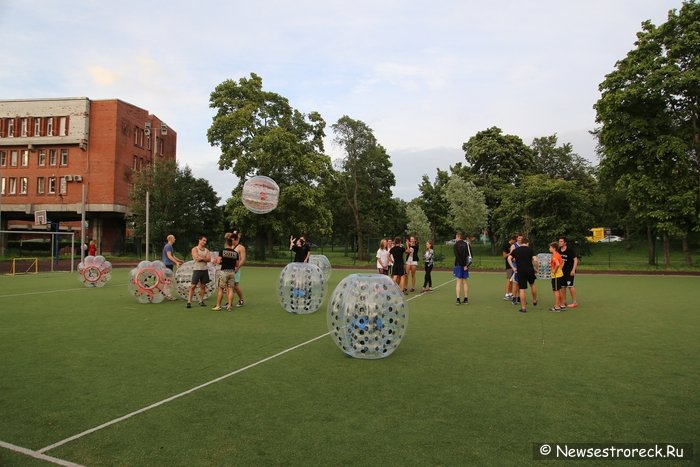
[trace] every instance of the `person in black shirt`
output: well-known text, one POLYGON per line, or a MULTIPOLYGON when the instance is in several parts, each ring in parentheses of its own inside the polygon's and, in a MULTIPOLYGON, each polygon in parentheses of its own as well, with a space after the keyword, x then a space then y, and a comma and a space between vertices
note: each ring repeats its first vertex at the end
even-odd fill
POLYGON ((234 244, 238 239, 238 234, 227 233, 225 236, 225 247, 219 253, 216 259, 216 263, 221 265, 221 269, 218 281, 218 286, 216 304, 212 309, 215 311, 220 311, 224 290, 227 290, 228 302, 226 306, 227 311, 231 311, 231 306, 233 302, 235 282, 235 275, 238 271, 238 266, 239 254, 234 248, 234 244))
POLYGON ((506 280, 505 287, 505 294, 503 299, 510 302, 513 298, 513 282, 512 278, 513 274, 513 270, 507 259, 509 254, 511 253, 512 247, 516 240, 516 236, 512 236, 503 246, 502 251, 502 255, 504 259, 505 263, 506 280))
POLYGON ((404 257, 406 250, 402 245, 400 236, 394 239, 394 246, 389 251, 390 257, 390 261, 392 265, 392 278, 397 285, 404 291, 405 289, 405 277, 404 257))
POLYGON ((468 289, 469 267, 472 261, 472 257, 469 244, 463 240, 463 236, 461 232, 456 232, 456 241, 454 245, 454 250, 455 260, 453 274, 456 279, 456 304, 460 305, 461 303, 468 304, 468 289), (463 301, 460 301, 460 293, 462 288, 464 292, 464 297, 463 301))
POLYGON ((574 281, 576 273, 576 269, 578 265, 579 259, 575 251, 571 247, 567 245, 567 238, 562 236, 558 240, 559 249, 558 250, 564 261, 563 271, 564 275, 562 279, 563 283, 562 293, 563 295, 563 308, 573 308, 577 307, 576 292, 574 285, 574 281), (567 289, 570 292, 572 300, 572 304, 566 305, 566 293, 567 289))
POLYGON ((531 287, 533 305, 537 306, 537 290, 535 284, 536 277, 535 272, 538 267, 537 258, 533 250, 529 245, 529 239, 523 238, 522 242, 518 248, 513 250, 509 255, 507 259, 515 274, 517 274, 521 307, 519 312, 526 313, 526 290, 529 284, 531 287))
POLYGON ((303 236, 296 239, 292 235, 290 238, 290 250, 295 252, 294 262, 307 262, 310 255, 310 246, 306 242, 303 236))

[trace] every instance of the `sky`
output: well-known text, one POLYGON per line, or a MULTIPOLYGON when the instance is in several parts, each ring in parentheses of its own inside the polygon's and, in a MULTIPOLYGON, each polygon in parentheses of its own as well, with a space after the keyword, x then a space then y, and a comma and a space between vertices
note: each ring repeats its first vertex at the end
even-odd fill
POLYGON ((319 112, 327 123, 325 152, 334 158, 342 157, 342 150, 333 143, 331 125, 344 115, 367 124, 391 158, 396 179, 393 195, 408 201, 420 195, 418 187, 424 174, 433 182, 438 171, 465 160, 461 145, 480 131, 495 126, 531 145, 533 138, 557 134, 559 144, 571 143, 575 152, 597 165, 596 144, 589 132, 596 127, 593 105, 601 97, 597 87, 631 49, 643 22, 664 23, 670 9, 681 9, 681 0, 545 0, 488 2, 472 0, 356 0, 349 2, 326 0, 184 1, 0 0, 0 99, 87 97, 91 99, 120 99, 149 111, 178 133, 177 159, 181 166, 188 165, 196 177, 206 178, 224 202, 238 182, 234 175, 218 170, 219 149, 208 144, 206 134, 215 112, 209 105, 209 95, 219 83, 259 74, 265 90, 281 94, 301 113, 319 112))

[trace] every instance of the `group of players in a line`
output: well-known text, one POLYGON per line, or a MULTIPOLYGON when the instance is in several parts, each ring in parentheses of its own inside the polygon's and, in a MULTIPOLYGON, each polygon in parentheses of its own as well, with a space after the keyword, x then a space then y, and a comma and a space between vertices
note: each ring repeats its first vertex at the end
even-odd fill
MULTIPOLYGON (((521 234, 512 236, 503 247, 502 254, 505 260, 506 280, 504 300, 510 301, 515 305, 520 304, 520 311, 526 313, 526 289, 531 288, 533 306, 537 304, 536 271, 539 266, 537 256, 530 246, 527 238, 521 234)), ((404 293, 408 293, 408 280, 410 274, 412 282, 411 292, 415 291, 415 276, 419 255, 419 247, 416 240, 412 235, 403 246, 400 236, 392 240, 381 240, 376 256, 378 273, 390 275, 404 293)), ((574 282, 578 261, 578 257, 572 248, 568 246, 566 237, 561 236, 556 243, 551 243, 549 248, 552 258, 550 263, 551 273, 551 284, 554 297, 554 306, 549 309, 553 312, 559 312, 577 306, 574 282), (566 304, 566 289, 571 293, 572 303, 566 304)), ((470 245, 461 232, 457 232, 454 244, 454 254, 455 258, 453 274, 456 279, 456 305, 468 304, 469 289, 468 285, 469 271, 472 261, 472 253, 470 245)), ((434 264, 434 252, 432 242, 428 241, 425 246, 426 250, 423 256, 425 276, 422 292, 432 291, 432 281, 431 274, 434 264)))

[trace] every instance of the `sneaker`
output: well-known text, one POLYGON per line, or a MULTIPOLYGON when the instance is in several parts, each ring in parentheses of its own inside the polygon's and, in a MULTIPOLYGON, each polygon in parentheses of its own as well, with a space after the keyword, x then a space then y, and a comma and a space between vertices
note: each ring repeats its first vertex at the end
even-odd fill
MULTIPOLYGON (((239 300, 237 304, 236 303, 236 307, 243 307, 245 304, 244 300, 239 300)), ((229 309, 231 308, 229 307, 228 307, 229 309)))
POLYGON ((577 303, 575 302, 573 303, 572 303, 566 306, 568 306, 568 308, 575 308, 577 307, 577 303))
POLYGON ((410 290, 411 293, 415 292, 415 290, 416 289, 412 288, 410 290))
POLYGON ((512 301, 512 297, 511 297, 507 295, 506 294, 503 298, 504 301, 512 301))
POLYGON ((225 307, 225 308, 227 312, 231 312, 232 310, 233 309, 229 306, 225 307))
POLYGON ((186 305, 186 308, 191 308, 192 306, 190 302, 189 301, 186 305))
POLYGON ((457 299, 456 300, 456 305, 461 305, 461 302, 459 298, 457 299))
POLYGON ((567 306, 565 305, 563 305, 560 307, 561 311, 565 311, 567 308, 567 306))
POLYGON ((465 297, 465 298, 462 303, 465 304, 469 304, 468 298, 465 297))
POLYGON ((526 308, 521 308, 520 307, 519 312, 524 313, 526 313, 527 309, 526 311, 526 308))
POLYGON ((519 302, 515 299, 517 298, 513 298, 511 301, 513 305, 517 305, 518 303, 519 302))
POLYGON ((200 306, 205 307, 206 305, 204 301, 200 301, 199 304, 200 306))
POLYGON ((223 309, 219 306, 216 306, 211 309, 214 311, 219 311, 223 309))
POLYGON ((561 309, 556 307, 553 307, 549 309, 550 312, 554 312, 557 313, 561 312, 561 309))
POLYGON ((533 302, 533 306, 537 306, 538 302, 539 301, 535 300, 533 302))
POLYGON ((230 308, 230 304, 228 302, 224 304, 223 307, 226 308, 230 308))

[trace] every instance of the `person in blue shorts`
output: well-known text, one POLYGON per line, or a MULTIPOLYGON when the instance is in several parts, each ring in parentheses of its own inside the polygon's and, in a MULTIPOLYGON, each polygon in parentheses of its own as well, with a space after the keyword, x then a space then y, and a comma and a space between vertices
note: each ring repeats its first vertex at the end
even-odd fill
POLYGON ((464 240, 462 232, 457 232, 454 247, 455 262, 454 265, 453 274, 456 279, 456 305, 464 304, 468 304, 468 289, 469 267, 472 261, 472 257, 469 244, 464 240), (463 301, 460 300, 461 290, 463 290, 463 301))

